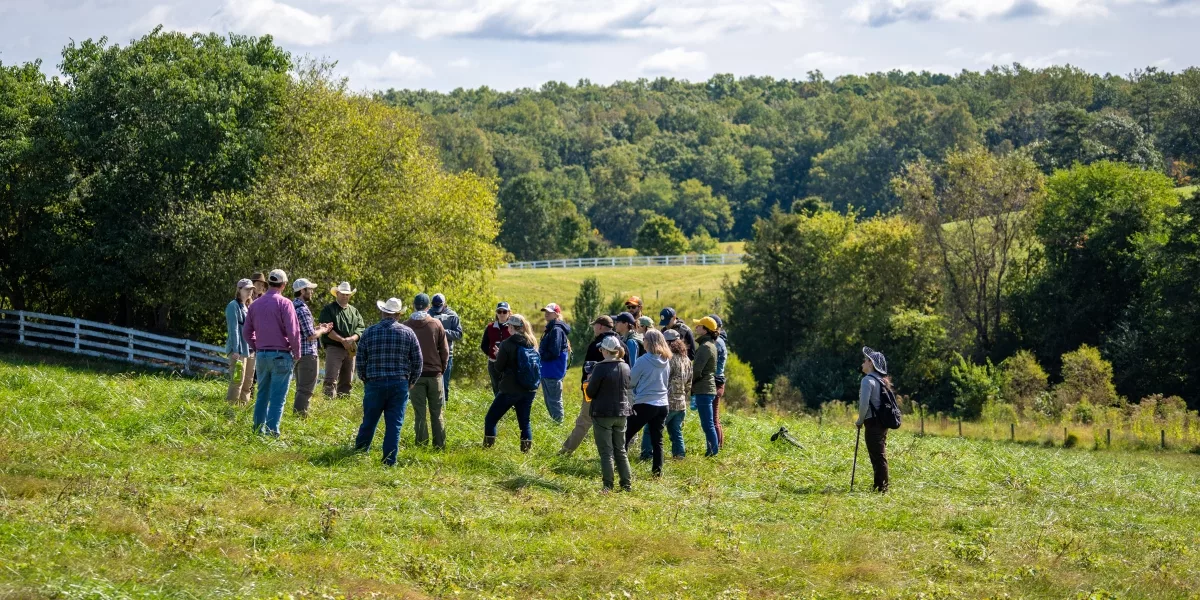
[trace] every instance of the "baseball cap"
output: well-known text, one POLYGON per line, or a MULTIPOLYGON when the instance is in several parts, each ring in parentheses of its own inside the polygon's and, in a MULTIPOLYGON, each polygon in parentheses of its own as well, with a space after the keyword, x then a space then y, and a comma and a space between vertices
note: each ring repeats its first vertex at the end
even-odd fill
POLYGON ((592 322, 592 326, 598 324, 611 328, 613 327, 613 322, 612 318, 606 315, 601 315, 592 322))
POLYGON ((553 312, 560 315, 562 314, 562 310, 560 306, 556 303, 549 303, 542 309, 542 312, 553 312))
POLYGON ((616 352, 620 350, 622 346, 622 343, 618 337, 614 335, 611 335, 604 338, 601 342, 600 347, 609 352, 616 352))
POLYGON ((675 318, 677 313, 674 308, 668 307, 660 310, 660 326, 666 326, 670 324, 671 319, 675 318))
POLYGON ((669 342, 679 339, 679 335, 677 331, 673 329, 668 329, 662 332, 666 340, 669 342))
POLYGON ((300 278, 293 282, 293 291, 299 291, 303 289, 314 289, 318 287, 316 283, 312 283, 308 280, 304 278, 300 278))
POLYGON ((508 302, 502 302, 497 303, 496 310, 498 311, 502 310, 506 311, 510 311, 510 306, 508 302))
POLYGON ((706 316, 700 319, 693 320, 693 324, 705 327, 708 331, 715 332, 719 330, 719 328, 714 319, 706 316))
POLYGON ((432 298, 432 306, 437 307, 443 306, 445 303, 445 298, 444 294, 440 293, 436 293, 432 298))
POLYGON ((639 296, 633 295, 626 300, 624 304, 627 306, 632 305, 640 307, 642 306, 642 300, 639 296))
POLYGON ((642 327, 649 328, 654 326, 653 318, 644 315, 638 318, 638 325, 642 327))
POLYGON ((254 282, 250 279, 244 278, 237 281, 236 288, 238 290, 249 287, 253 287, 254 282))
POLYGON ((289 280, 286 272, 281 269, 273 269, 268 275, 267 283, 274 284, 279 284, 284 283, 289 280))
POLYGON ((420 293, 414 298, 413 305, 414 309, 418 310, 422 310, 428 308, 430 304, 430 299, 428 295, 424 293, 420 293))
POLYGON ((636 325, 637 321, 634 318, 631 313, 627 312, 622 312, 615 317, 614 321, 617 322, 625 323, 632 326, 636 325))
POLYGON ((709 317, 713 319, 718 327, 718 328, 724 329, 724 323, 722 319, 718 315, 714 314, 710 314, 709 317))
POLYGON ((520 327, 524 327, 526 323, 521 315, 513 314, 507 320, 504 324, 506 326, 520 327))

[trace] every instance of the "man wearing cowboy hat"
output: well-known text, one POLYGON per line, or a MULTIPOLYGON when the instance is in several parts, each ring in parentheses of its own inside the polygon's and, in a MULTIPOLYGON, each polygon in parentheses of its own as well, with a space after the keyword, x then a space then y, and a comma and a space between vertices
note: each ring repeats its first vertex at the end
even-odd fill
POLYGON ((344 281, 330 291, 337 298, 322 309, 319 319, 320 323, 333 323, 333 329, 321 337, 321 343, 326 352, 325 375, 323 390, 326 397, 335 397, 335 385, 337 396, 350 394, 355 367, 356 346, 365 328, 363 317, 355 307, 349 304, 350 298, 356 291, 349 282, 344 281))
POLYGON ((295 414, 302 417, 307 416, 309 403, 317 382, 319 362, 318 355, 318 339, 332 329, 332 324, 326 323, 315 325, 311 310, 308 305, 312 298, 313 290, 319 286, 304 278, 299 278, 293 284, 293 305, 296 311, 301 337, 301 355, 295 365, 296 392, 293 405, 295 414))
POLYGON ((355 449, 368 452, 381 416, 384 420, 383 461, 386 465, 394 465, 410 389, 416 384, 423 367, 423 359, 418 338, 412 329, 398 321, 397 317, 404 309, 398 298, 375 302, 380 312, 380 321, 364 331, 358 350, 357 374, 364 383, 363 420, 356 437, 355 449))

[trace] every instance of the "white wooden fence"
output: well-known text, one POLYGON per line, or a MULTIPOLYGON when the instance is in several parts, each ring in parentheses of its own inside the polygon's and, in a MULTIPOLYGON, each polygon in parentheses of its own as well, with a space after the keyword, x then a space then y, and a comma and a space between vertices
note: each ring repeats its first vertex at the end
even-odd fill
POLYGON ((168 337, 97 322, 25 311, 0 310, 0 340, 8 339, 23 345, 56 350, 162 368, 178 369, 186 373, 228 373, 228 360, 225 353, 225 348, 183 339, 168 337))
POLYGON ((508 263, 505 267, 513 269, 576 268, 591 267, 655 266, 694 265, 712 265, 741 264, 745 253, 731 254, 648 256, 610 257, 575 258, 516 262, 508 263))

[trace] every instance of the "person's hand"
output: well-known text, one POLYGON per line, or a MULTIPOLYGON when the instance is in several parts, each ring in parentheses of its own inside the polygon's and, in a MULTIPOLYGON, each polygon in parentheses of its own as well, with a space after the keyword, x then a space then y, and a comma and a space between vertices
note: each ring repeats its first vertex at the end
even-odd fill
POLYGON ((243 358, 242 355, 236 352, 232 352, 229 356, 231 360, 235 361, 239 361, 243 358))
POLYGON ((342 338, 341 343, 346 350, 348 351, 352 349, 354 342, 347 338, 342 338))
POLYGON ((864 424, 860 421, 856 421, 856 427, 857 429, 861 429, 863 425, 864 424))

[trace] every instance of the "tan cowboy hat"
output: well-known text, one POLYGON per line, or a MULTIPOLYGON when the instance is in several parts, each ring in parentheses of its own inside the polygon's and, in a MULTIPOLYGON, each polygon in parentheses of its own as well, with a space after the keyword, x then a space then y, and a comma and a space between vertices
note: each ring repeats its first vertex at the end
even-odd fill
POLYGON ((382 312, 393 315, 403 311, 403 303, 397 298, 394 297, 389 299, 385 302, 381 300, 376 300, 377 308, 382 312))
POLYGON ((338 286, 331 288, 331 294, 336 295, 340 293, 350 295, 356 294, 356 289, 352 288, 350 283, 346 281, 342 281, 338 286))

